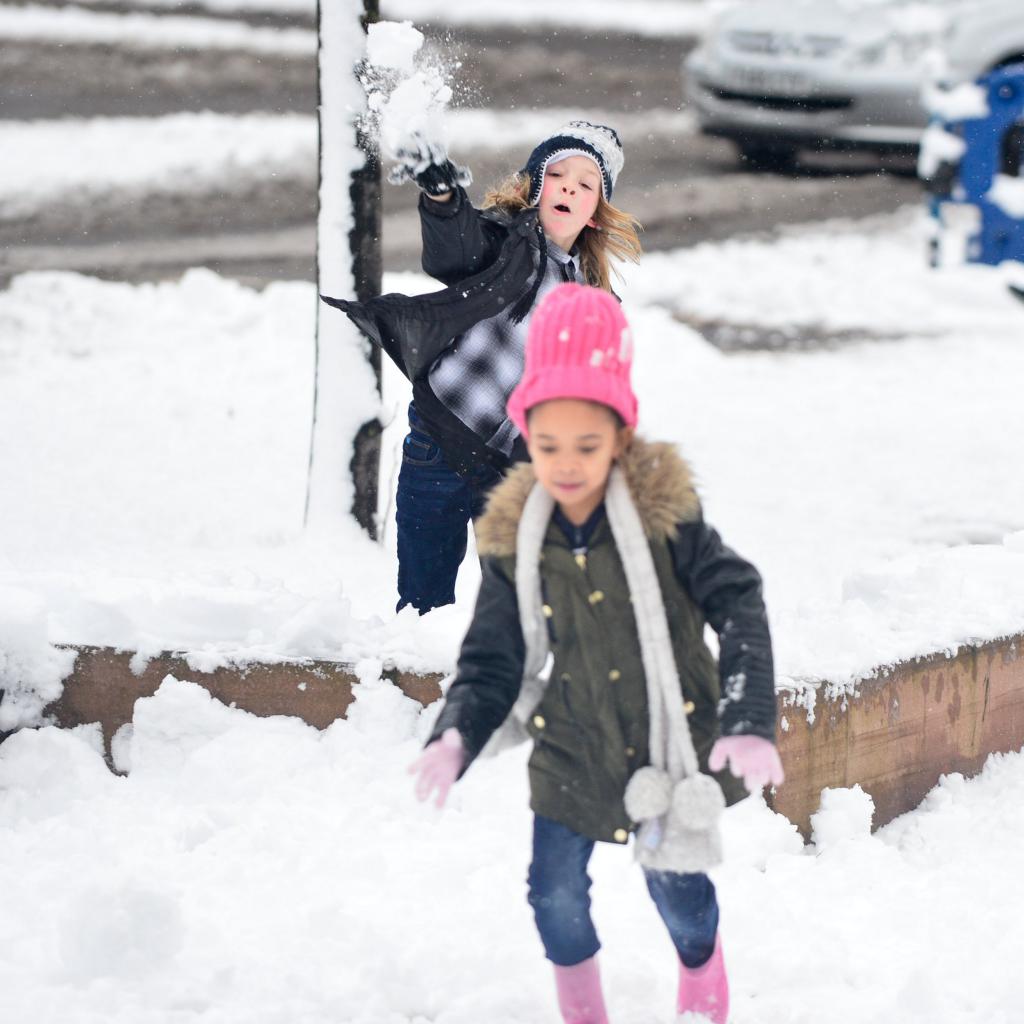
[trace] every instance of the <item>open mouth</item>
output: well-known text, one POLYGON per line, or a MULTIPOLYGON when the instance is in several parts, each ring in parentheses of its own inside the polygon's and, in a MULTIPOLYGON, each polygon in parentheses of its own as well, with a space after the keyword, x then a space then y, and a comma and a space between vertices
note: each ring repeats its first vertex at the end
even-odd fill
POLYGON ((554 209, 557 211, 563 213, 571 213, 571 210, 565 203, 555 204, 554 209))

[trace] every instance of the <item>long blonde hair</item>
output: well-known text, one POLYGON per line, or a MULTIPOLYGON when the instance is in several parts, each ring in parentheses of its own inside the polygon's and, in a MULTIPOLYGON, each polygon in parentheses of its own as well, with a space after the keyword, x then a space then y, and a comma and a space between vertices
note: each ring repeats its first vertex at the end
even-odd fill
MULTIPOLYGON (((611 291, 611 271, 621 278, 619 271, 611 265, 610 258, 638 263, 641 252, 639 232, 643 228, 635 218, 615 207, 599 194, 598 203, 593 219, 598 227, 584 227, 577 240, 581 271, 587 284, 611 291)), ((529 207, 530 178, 525 172, 518 172, 485 193, 483 208, 497 208, 511 214, 529 207)))

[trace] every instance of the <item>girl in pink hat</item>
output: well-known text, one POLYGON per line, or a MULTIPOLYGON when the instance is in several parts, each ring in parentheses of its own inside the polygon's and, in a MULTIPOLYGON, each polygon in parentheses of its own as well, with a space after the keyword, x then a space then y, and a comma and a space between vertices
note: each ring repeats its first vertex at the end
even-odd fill
POLYGON ((409 603, 421 613, 454 601, 455 580, 467 548, 467 523, 481 514, 486 495, 513 463, 526 459, 525 444, 506 412, 507 398, 521 377, 528 320, 539 299, 559 283, 578 280, 610 291, 613 259, 637 260, 640 250, 637 221, 611 204, 613 189, 624 162, 622 143, 612 127, 574 120, 537 144, 521 170, 486 195, 481 209, 474 208, 465 189, 470 175, 449 160, 443 147, 419 137, 411 139, 391 181, 413 180, 422 190, 419 206, 425 271, 447 286, 441 291, 417 296, 389 294, 361 303, 324 297, 326 302, 344 311, 366 336, 385 350, 411 382, 413 391, 396 500, 399 608, 409 603))
POLYGON ((423 756, 412 766, 418 795, 443 805, 450 787, 478 755, 532 738, 529 776, 534 825, 528 896, 546 955, 554 966, 558 1002, 565 1022, 595 1024, 607 1021, 596 958, 600 946, 591 917, 587 865, 595 843, 632 844, 653 901, 678 952, 678 1014, 699 1013, 715 1024, 727 1021, 729 997, 715 889, 706 872, 721 860, 720 815, 727 803, 784 778, 775 738, 775 702, 771 645, 759 574, 705 523, 689 467, 671 445, 645 442, 636 436, 637 402, 629 381, 634 343, 616 299, 596 288, 564 283, 543 299, 530 324, 524 375, 508 401, 508 413, 526 441, 533 463, 520 465, 494 490, 476 530, 484 577, 454 679, 423 756), (702 637, 705 621, 719 634, 718 669, 702 637))

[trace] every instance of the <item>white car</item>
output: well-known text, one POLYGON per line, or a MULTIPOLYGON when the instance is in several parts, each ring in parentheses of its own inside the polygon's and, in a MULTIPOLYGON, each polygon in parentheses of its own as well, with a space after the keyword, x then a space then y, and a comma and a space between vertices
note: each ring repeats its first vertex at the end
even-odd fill
POLYGON ((1024 61, 1024 0, 792 0, 743 3, 726 10, 703 41, 683 62, 686 91, 704 133, 732 139, 746 163, 765 168, 789 165, 801 148, 865 148, 877 151, 916 149, 928 119, 921 98, 923 85, 938 78, 952 84, 973 79, 998 66, 1024 61))

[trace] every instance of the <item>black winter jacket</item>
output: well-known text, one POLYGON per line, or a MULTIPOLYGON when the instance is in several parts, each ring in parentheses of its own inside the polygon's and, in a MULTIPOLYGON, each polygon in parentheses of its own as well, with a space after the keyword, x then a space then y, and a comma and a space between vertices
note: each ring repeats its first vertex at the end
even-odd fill
POLYGON ((512 216, 497 209, 476 210, 461 186, 447 203, 440 203, 421 195, 419 205, 423 245, 422 264, 425 272, 448 286, 441 291, 414 296, 389 293, 363 303, 321 296, 326 303, 343 311, 369 340, 381 347, 412 383, 416 410, 453 469, 483 488, 494 484, 513 461, 526 460, 525 447, 519 439, 511 459, 489 447, 437 399, 426 377, 437 357, 474 325, 497 315, 528 292, 536 266, 535 252, 545 243, 534 207, 512 216))

